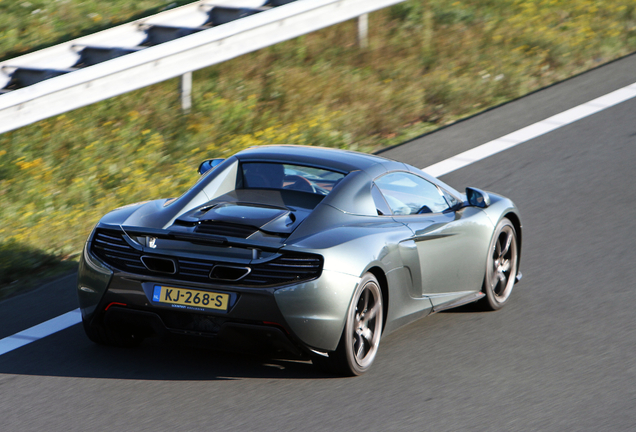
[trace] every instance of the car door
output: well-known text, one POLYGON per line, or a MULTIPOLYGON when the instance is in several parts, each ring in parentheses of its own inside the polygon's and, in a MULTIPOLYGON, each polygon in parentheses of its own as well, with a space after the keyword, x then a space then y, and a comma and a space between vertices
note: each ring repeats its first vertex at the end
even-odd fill
POLYGON ((454 197, 429 181, 410 172, 392 172, 379 177, 375 182, 392 211, 394 219, 407 225, 414 235, 404 247, 410 246, 416 248, 418 269, 411 269, 411 273, 419 271, 420 294, 431 298, 434 306, 448 302, 480 290, 484 275, 489 236, 492 231, 492 224, 484 213, 476 207, 464 207, 454 212, 451 206, 459 203, 454 197))

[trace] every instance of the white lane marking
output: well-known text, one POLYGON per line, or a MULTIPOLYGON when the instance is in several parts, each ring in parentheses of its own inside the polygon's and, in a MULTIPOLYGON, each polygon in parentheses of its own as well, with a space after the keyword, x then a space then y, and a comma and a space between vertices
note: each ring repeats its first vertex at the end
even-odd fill
POLYGON ((500 152, 572 123, 630 99, 636 97, 636 83, 635 83, 610 93, 526 127, 442 161, 423 169, 427 173, 433 176, 438 177, 464 167, 500 152))
MULTIPOLYGON (((534 124, 430 166, 422 170, 436 177, 446 174, 532 139, 630 99, 636 96, 636 83, 630 85, 573 108, 534 124)), ((81 314, 79 308, 13 335, 0 340, 0 356, 18 348, 67 328, 81 322, 81 314)))
POLYGON ((6 337, 0 340, 0 355, 2 355, 35 341, 65 329, 81 322, 81 313, 79 308, 64 314, 22 331, 11 336, 6 337))

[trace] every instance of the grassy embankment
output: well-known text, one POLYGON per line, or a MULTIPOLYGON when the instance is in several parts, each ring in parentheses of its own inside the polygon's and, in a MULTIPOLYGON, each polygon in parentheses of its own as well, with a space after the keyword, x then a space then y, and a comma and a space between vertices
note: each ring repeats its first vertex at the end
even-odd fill
MULTIPOLYGON (((31 275, 77 254, 92 226, 108 210, 131 202, 178 195, 197 179, 196 168, 201 159, 228 155, 248 146, 273 143, 296 143, 371 151, 405 140, 636 50, 636 3, 632 0, 510 0, 410 1, 370 15, 370 47, 363 51, 356 46, 356 22, 348 22, 200 71, 194 74, 194 110, 187 116, 179 111, 177 80, 173 80, 87 107, 0 136, 0 287, 14 291, 31 275)), ((121 2, 111 10, 106 4, 66 0, 43 2, 39 13, 31 14, 38 1, 7 5, 7 0, 0 0, 0 8, 11 13, 2 25, 10 29, 0 37, 0 57, 41 44, 40 36, 60 40, 86 31, 101 18, 100 26, 140 13, 139 8, 157 6, 150 1, 136 2, 137 11, 121 2), (57 15, 49 29, 47 13, 57 15), (84 15, 81 20, 74 15, 76 7, 84 15), (36 17, 35 26, 24 25, 36 17)))

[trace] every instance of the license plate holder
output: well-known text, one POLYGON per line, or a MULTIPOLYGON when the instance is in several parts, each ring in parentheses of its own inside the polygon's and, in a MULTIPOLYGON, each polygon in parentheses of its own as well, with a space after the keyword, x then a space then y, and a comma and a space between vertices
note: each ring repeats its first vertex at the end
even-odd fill
POLYGON ((182 309, 227 311, 230 303, 231 294, 207 291, 197 289, 183 288, 161 285, 154 285, 152 296, 152 301, 163 305, 182 309))

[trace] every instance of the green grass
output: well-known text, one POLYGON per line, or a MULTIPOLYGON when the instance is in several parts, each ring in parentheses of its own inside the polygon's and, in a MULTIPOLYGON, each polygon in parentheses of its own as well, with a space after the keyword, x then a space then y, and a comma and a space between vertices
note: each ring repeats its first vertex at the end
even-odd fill
MULTIPOLYGON (((93 225, 109 210, 131 202, 178 195, 197 179, 196 168, 201 159, 226 156, 248 146, 275 143, 294 143, 373 151, 404 141, 487 108, 525 94, 636 50, 636 3, 632 0, 508 0, 410 1, 370 14, 370 47, 362 51, 356 44, 356 21, 349 21, 194 73, 194 107, 190 115, 180 113, 177 79, 172 80, 0 135, 0 249, 23 248, 37 256, 42 253, 54 261, 77 254, 93 225)), ((109 23, 125 21, 145 8, 164 7, 152 2, 84 2, 42 2, 43 9, 64 3, 70 9, 68 22, 61 16, 46 37, 59 40, 100 26, 81 9, 91 7, 109 23)), ((0 0, 0 7, 14 14, 3 25, 26 32, 17 51, 46 42, 26 22, 33 17, 17 3, 0 0)), ((9 270, 15 275, 33 273, 30 266, 21 267, 18 259, 9 270)), ((0 57, 16 50, 16 41, 7 44, 0 39, 0 57)))
POLYGON ((12 241, 0 244, 0 299, 28 290, 44 279, 50 279, 77 269, 77 263, 70 259, 61 259, 57 256, 29 246, 12 241))

